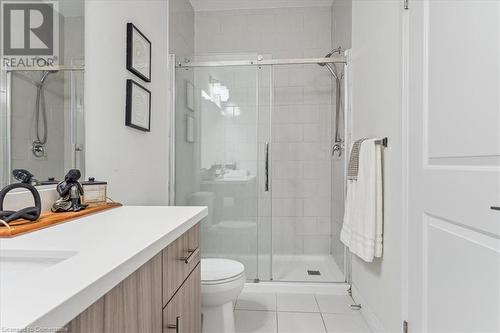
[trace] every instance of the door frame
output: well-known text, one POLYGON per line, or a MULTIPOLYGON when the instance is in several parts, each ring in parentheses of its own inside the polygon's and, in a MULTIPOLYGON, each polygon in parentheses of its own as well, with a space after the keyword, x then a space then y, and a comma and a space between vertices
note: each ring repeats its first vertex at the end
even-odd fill
POLYGON ((175 137, 175 123, 176 119, 175 115, 176 105, 176 72, 175 63, 176 55, 172 52, 168 57, 169 79, 169 88, 168 86, 170 101, 167 111, 171 114, 168 118, 169 122, 169 140, 168 159, 169 167, 168 174, 169 172, 168 189, 168 201, 170 206, 175 206, 175 146, 176 142, 175 137))
MULTIPOLYGON (((402 53, 401 76, 401 129, 402 151, 402 178, 401 187, 402 205, 401 228, 401 316, 404 333, 408 328, 408 322, 410 315, 410 281, 409 268, 411 264, 410 249, 410 237, 409 230, 410 226, 409 203, 410 189, 409 182, 410 178, 409 169, 409 163, 411 154, 422 152, 412 152, 410 148, 410 142, 409 131, 411 123, 410 120, 410 102, 412 78, 410 77, 412 53, 411 52, 411 22, 416 19, 412 15, 412 7, 410 1, 410 7, 402 9, 401 26, 401 49, 402 53)), ((409 323, 410 331, 413 324, 409 323)))
POLYGON ((409 111, 410 107, 409 102, 410 90, 409 92, 410 80, 409 74, 410 70, 410 9, 405 7, 401 15, 401 45, 402 49, 401 76, 401 138, 402 142, 401 163, 402 172, 401 191, 401 200, 402 206, 401 215, 401 277, 401 313, 403 324, 408 322, 409 313, 408 315, 409 304, 409 259, 409 236, 408 231, 409 215, 409 157, 410 151, 409 147, 410 143, 409 134, 409 111))

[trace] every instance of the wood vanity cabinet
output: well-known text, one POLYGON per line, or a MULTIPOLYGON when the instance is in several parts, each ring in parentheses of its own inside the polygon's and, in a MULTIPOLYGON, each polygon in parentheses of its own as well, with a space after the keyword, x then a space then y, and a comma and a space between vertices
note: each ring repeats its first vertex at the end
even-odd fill
POLYGON ((101 332, 110 333, 196 333, 201 332, 201 269, 199 247, 199 238, 200 226, 197 224, 129 276, 65 326, 62 331, 76 333, 97 333, 101 332))
POLYGON ((192 273, 167 304, 163 311, 163 332, 166 333, 183 332, 181 333, 201 332, 201 283, 200 279, 201 267, 199 263, 192 273))

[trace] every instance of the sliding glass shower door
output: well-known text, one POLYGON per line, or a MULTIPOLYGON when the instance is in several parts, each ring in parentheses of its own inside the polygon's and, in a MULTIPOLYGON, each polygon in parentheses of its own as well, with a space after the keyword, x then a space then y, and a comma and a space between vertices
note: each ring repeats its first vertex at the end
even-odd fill
MULTIPOLYGON (((220 257, 238 260, 245 265, 247 278, 253 280, 262 278, 262 269, 265 265, 259 250, 263 245, 260 216, 269 216, 258 192, 264 191, 262 178, 265 165, 265 144, 268 140, 259 120, 263 110, 260 106, 259 69, 253 66, 244 67, 236 66, 214 66, 194 68, 176 68, 175 144, 175 205, 207 206, 209 210, 208 216, 202 224, 202 252, 204 257, 220 257)), ((267 267, 271 264, 268 258, 267 267)))
POLYGON ((311 60, 304 62, 289 60, 282 63, 259 65, 258 55, 250 55, 240 61, 233 56, 215 56, 193 59, 176 59, 175 148, 175 204, 207 206, 210 214, 202 224, 202 256, 230 258, 240 261, 246 266, 247 279, 298 282, 344 282, 344 261, 345 249, 340 241, 340 229, 343 212, 344 158, 331 157, 336 107, 335 92, 337 88, 330 71, 311 60))

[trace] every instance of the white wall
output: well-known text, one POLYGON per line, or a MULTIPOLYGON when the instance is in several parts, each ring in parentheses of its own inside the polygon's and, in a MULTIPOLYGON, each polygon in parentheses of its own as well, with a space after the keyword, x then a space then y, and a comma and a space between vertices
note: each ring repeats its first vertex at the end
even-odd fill
POLYGON ((195 16, 193 8, 189 0, 169 0, 169 49, 170 53, 174 53, 178 56, 191 56, 194 52, 194 16, 195 16))
POLYGON ((401 2, 389 0, 376 0, 370 1, 354 0, 352 6, 353 96, 353 139, 364 137, 389 137, 389 147, 384 150, 384 242, 383 257, 371 263, 366 263, 354 256, 352 267, 352 274, 354 289, 354 297, 363 300, 363 307, 371 309, 386 330, 390 332, 400 332, 402 323, 401 280, 401 226, 402 222, 401 201, 401 70, 401 2))
POLYGON ((109 196, 115 200, 130 205, 168 205, 168 153, 169 143, 168 134, 169 128, 168 105, 168 2, 163 0, 142 0, 114 1, 86 0, 85 17, 85 58, 86 62, 85 85, 86 131, 86 175, 108 181, 109 196), (126 70, 126 22, 133 22, 152 42, 152 83, 146 84, 126 70), (126 81, 130 77, 149 89, 152 93, 151 132, 142 132, 125 126, 125 111, 126 81))

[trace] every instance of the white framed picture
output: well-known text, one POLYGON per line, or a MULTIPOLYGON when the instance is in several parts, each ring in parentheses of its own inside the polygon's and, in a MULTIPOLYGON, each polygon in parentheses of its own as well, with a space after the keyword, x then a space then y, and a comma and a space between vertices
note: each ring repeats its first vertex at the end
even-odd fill
POLYGON ((186 106, 190 111, 194 111, 195 108, 194 103, 194 86, 191 82, 187 81, 186 82, 186 106))

